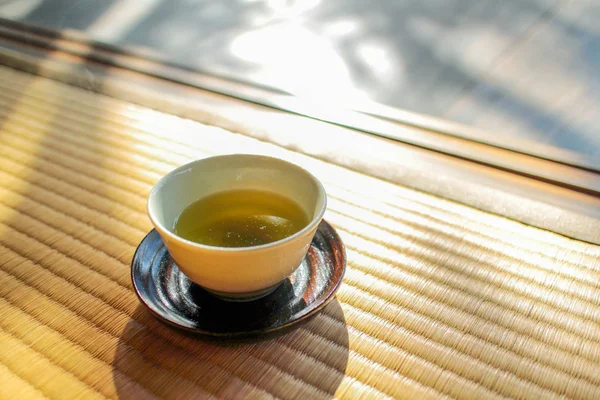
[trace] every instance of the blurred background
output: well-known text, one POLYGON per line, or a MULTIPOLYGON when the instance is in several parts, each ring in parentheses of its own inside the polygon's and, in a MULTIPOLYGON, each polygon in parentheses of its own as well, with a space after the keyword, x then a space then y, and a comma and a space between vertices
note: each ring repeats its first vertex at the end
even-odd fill
POLYGON ((488 130, 496 139, 507 142, 527 139, 565 149, 590 157, 600 156, 600 7, 597 2, 582 0, 381 0, 377 1, 347 0, 0 0, 0 17, 59 30, 67 29, 85 32, 91 38, 105 43, 151 49, 177 64, 254 84, 258 84, 308 99, 355 109, 369 108, 378 105, 417 112, 464 123, 488 130))

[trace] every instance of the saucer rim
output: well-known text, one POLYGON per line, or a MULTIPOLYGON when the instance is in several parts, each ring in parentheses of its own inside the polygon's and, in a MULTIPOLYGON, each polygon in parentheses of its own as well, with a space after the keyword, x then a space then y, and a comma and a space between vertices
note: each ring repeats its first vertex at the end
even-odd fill
MULTIPOLYGON (((245 338, 268 335, 277 332, 284 331, 294 326, 306 322, 327 306, 334 298, 342 283, 346 272, 347 264, 347 255, 345 246, 336 229, 323 218, 318 225, 317 232, 321 229, 322 226, 333 234, 335 243, 339 243, 341 250, 341 274, 321 303, 311 310, 281 325, 259 330, 232 332, 217 332, 185 326, 166 318, 150 304, 141 293, 140 289, 136 283, 134 264, 140 250, 142 243, 153 233, 159 234, 156 228, 151 229, 140 242, 137 247, 132 258, 130 269, 130 274, 133 288, 135 293, 139 300, 152 315, 160 321, 180 330, 196 335, 214 338, 245 338)), ((235 302, 228 302, 234 305, 235 302)))

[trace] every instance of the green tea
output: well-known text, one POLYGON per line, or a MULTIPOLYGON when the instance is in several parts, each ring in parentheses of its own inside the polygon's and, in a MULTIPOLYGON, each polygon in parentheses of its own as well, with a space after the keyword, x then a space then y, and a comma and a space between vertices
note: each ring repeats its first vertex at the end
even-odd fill
POLYGON ((309 223, 309 218, 301 207, 294 201, 284 196, 269 192, 257 190, 232 190, 209 195, 191 204, 184 210, 175 223, 174 230, 177 235, 188 240, 207 245, 223 247, 248 247, 274 242, 292 235, 304 228, 309 223))

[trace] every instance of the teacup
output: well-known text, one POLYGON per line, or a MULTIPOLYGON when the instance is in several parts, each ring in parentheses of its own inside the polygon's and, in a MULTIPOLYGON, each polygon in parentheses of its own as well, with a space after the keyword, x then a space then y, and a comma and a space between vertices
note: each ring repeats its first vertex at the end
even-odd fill
POLYGON ((213 294, 230 300, 247 301, 265 296, 274 290, 297 269, 305 256, 326 209, 326 193, 318 179, 301 167, 276 158, 254 155, 236 154, 200 159, 179 167, 166 175, 153 188, 148 199, 148 212, 151 220, 179 269, 194 282, 213 294), (297 202, 310 218, 309 223, 297 233, 278 241, 257 246, 236 248, 209 246, 187 240, 174 233, 175 222, 187 206, 201 198, 223 191, 251 189, 277 193, 297 202))

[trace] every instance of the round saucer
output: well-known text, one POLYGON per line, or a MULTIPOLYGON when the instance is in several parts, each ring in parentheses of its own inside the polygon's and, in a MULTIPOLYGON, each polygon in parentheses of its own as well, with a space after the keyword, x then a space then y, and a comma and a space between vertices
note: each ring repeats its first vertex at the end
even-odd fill
POLYGON ((157 231, 153 230, 147 234, 138 247, 132 261, 132 280, 134 289, 143 304, 158 318, 174 326, 202 335, 224 338, 237 338, 261 336, 279 331, 284 331, 296 324, 306 320, 322 309, 332 299, 342 280, 346 265, 346 259, 344 245, 333 227, 323 220, 317 230, 307 254, 297 270, 269 295, 249 302, 230 302, 214 296, 194 283, 181 272, 170 256, 157 231))

